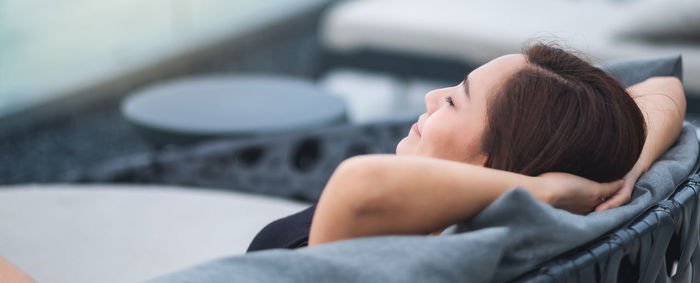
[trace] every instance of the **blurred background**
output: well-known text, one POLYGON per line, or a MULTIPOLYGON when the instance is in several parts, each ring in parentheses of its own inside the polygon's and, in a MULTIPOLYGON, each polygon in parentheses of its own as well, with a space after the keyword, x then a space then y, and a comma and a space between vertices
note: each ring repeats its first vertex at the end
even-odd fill
POLYGON ((394 117, 411 117, 423 112, 422 97, 429 89, 456 84, 473 68, 503 54, 517 52, 529 38, 556 41, 587 54, 592 61, 600 63, 616 59, 682 54, 690 114, 700 111, 699 15, 696 1, 673 1, 669 4, 652 0, 626 1, 472 1, 407 1, 252 0, 62 1, 24 1, 6 0, 0 3, 0 184, 61 181, 65 174, 93 166, 109 159, 152 149, 128 124, 120 111, 122 100, 140 88, 168 80, 214 73, 280 74, 312 81, 327 94, 342 97, 346 103, 349 121, 358 123, 394 117))
MULTIPOLYGON (((595 0, 401 1, 397 0, 349 1, 315 0, 153 0, 149 1, 25 0, 0 0, 0 184, 117 182, 124 183, 181 183, 140 175, 123 174, 131 167, 148 163, 164 153, 196 159, 201 151, 192 149, 211 139, 244 139, 301 133, 329 127, 400 121, 390 134, 392 142, 407 133, 407 127, 424 110, 423 96, 431 89, 458 84, 470 70, 500 55, 519 52, 524 43, 534 39, 557 42, 582 53, 596 64, 622 59, 682 55, 685 87, 688 101, 687 119, 695 123, 700 112, 700 0, 595 0)), ((294 150, 293 166, 303 173, 318 154, 314 140, 301 142, 294 150)), ((237 161, 254 162, 260 154, 255 148, 235 157, 237 161)), ((381 152, 353 146, 344 156, 367 152, 381 152)), ((186 173, 178 175, 183 184, 193 185, 186 173)), ((314 197, 300 195, 285 196, 308 201, 314 197)), ((211 183, 215 187, 237 187, 211 183)))

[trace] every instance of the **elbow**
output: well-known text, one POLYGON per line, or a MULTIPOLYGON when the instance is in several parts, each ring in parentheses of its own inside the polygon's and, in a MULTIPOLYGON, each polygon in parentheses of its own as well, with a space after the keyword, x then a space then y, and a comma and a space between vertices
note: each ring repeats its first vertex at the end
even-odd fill
POLYGON ((683 118, 685 117, 686 109, 686 98, 685 93, 682 82, 678 79, 674 77, 673 76, 674 82, 674 86, 677 91, 677 99, 679 106, 678 105, 680 114, 681 112, 681 117, 683 118))
POLYGON ((675 109, 681 120, 683 120, 685 115, 686 109, 686 98, 682 82, 681 80, 675 77, 669 76, 663 77, 655 77, 648 80, 654 81, 660 91, 671 100, 675 109))
POLYGON ((685 114, 686 108, 686 98, 682 82, 681 80, 675 77, 664 77, 669 90, 669 94, 671 98, 675 104, 682 119, 683 119, 685 114))

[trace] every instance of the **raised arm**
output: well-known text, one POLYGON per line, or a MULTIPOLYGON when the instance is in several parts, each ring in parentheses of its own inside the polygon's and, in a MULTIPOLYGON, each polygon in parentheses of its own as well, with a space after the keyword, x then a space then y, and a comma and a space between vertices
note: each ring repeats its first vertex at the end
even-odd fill
POLYGON ((601 196, 607 196, 619 189, 621 182, 611 183, 603 185, 567 174, 534 177, 461 163, 430 158, 386 155, 366 155, 347 160, 340 165, 327 184, 317 206, 310 231, 309 244, 313 245, 343 239, 386 234, 427 234, 472 217, 482 210, 508 189, 519 186, 524 187, 536 198, 556 206, 562 206, 571 211, 582 213, 589 212, 600 200, 601 196), (561 191, 561 177, 565 178, 567 185, 566 193, 561 191), (566 200, 556 196, 567 196, 566 200))
POLYGON ((686 101, 681 81, 674 77, 653 77, 628 88, 628 92, 634 99, 644 116, 647 129, 646 140, 640 157, 630 172, 625 176, 623 188, 608 200, 596 207, 595 211, 599 211, 623 205, 629 201, 637 179, 650 168, 654 161, 660 157, 676 140, 682 128, 685 113, 686 101))
POLYGON ((673 78, 652 78, 629 89, 641 109, 647 124, 647 139, 638 162, 624 179, 625 191, 620 190, 623 181, 601 184, 563 173, 548 173, 538 177, 533 177, 461 163, 428 158, 384 155, 363 156, 350 159, 341 164, 328 182, 317 207, 311 227, 309 244, 313 245, 342 239, 385 234, 427 234, 472 217, 482 210, 508 189, 521 185, 536 198, 557 207, 576 213, 585 214, 598 205, 596 211, 614 207, 627 203, 635 182, 676 139, 681 129, 685 110, 685 98, 680 82, 673 78), (611 196, 615 192, 614 196, 600 206, 601 197, 611 196))

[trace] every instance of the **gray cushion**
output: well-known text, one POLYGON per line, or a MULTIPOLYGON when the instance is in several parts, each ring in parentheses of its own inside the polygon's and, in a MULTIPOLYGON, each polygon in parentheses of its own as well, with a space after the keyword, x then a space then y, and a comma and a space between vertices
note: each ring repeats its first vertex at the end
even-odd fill
POLYGON ((635 84, 654 76, 674 76, 682 81, 682 59, 680 55, 638 59, 631 59, 615 61, 605 64, 600 67, 627 87, 635 84))

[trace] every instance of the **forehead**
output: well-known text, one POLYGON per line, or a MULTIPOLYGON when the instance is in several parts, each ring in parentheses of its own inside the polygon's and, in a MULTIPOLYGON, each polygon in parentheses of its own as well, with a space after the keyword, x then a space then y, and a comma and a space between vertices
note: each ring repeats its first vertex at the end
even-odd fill
POLYGON ((525 56, 521 54, 512 54, 499 57, 483 65, 471 72, 469 76, 474 88, 478 88, 484 91, 488 91, 497 86, 502 84, 516 72, 520 70, 527 65, 527 62, 525 56))

